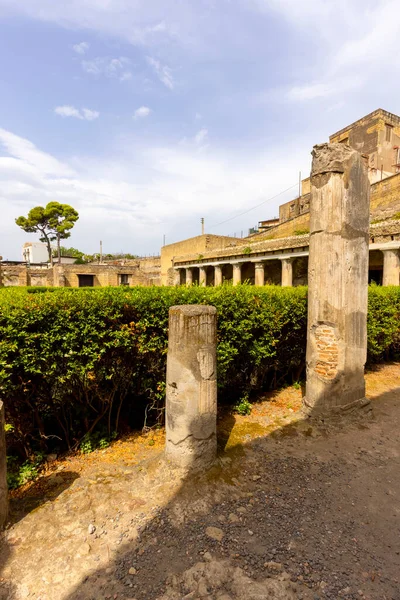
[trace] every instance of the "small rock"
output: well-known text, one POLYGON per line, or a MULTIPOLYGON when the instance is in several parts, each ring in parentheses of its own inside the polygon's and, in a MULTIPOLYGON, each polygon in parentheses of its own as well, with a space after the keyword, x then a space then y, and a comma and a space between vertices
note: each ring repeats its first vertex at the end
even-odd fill
POLYGON ((88 555, 90 552, 91 548, 89 544, 87 543, 83 543, 79 549, 79 555, 81 556, 88 555))
POLYGON ((243 514, 247 512, 245 507, 239 507, 238 509, 237 507, 237 512, 241 513, 242 514, 243 514))
POLYGON ((220 528, 214 527, 207 527, 206 530, 206 535, 211 538, 215 540, 221 542, 224 536, 224 532, 220 528))
POLYGON ((267 570, 272 571, 277 572, 282 571, 282 564, 274 561, 271 561, 264 563, 264 568, 269 569, 267 570))
POLYGON ((230 522, 235 523, 235 522, 239 522, 239 517, 233 513, 231 513, 228 518, 230 522))
POLYGON ((209 562, 213 561, 212 560, 212 556, 211 553, 207 551, 207 552, 204 553, 204 559, 209 562))
POLYGON ((252 481, 257 481, 261 479, 261 476, 259 475, 254 475, 252 479, 254 480, 252 481))
POLYGON ((248 530, 248 534, 252 536, 254 534, 252 530, 248 530))
POLYGON ((56 461, 57 459, 57 454, 48 454, 46 457, 46 461, 50 463, 56 461))
POLYGON ((91 535, 95 533, 96 529, 96 528, 93 524, 89 524, 88 529, 88 534, 91 535))
POLYGON ((128 569, 130 570, 128 571, 129 575, 135 575, 137 572, 136 568, 132 567, 128 569))

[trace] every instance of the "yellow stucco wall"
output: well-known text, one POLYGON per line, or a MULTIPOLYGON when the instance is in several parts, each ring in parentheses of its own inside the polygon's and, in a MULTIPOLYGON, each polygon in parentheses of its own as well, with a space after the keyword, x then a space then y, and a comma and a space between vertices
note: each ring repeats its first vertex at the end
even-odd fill
POLYGON ((180 257, 188 255, 198 254, 200 257, 204 251, 216 249, 223 249, 230 246, 233 247, 244 242, 241 239, 208 234, 197 236, 161 247, 161 285, 173 285, 173 271, 174 257, 180 257))

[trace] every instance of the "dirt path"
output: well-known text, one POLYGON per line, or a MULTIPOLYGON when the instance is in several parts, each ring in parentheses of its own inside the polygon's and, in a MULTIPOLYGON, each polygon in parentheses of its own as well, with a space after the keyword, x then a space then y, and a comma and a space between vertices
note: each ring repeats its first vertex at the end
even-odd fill
POLYGON ((291 388, 269 396, 255 407, 250 417, 220 416, 220 463, 206 476, 187 479, 170 469, 162 457, 163 435, 137 436, 115 444, 110 449, 56 463, 41 481, 12 502, 14 524, 6 532, 0 550, 0 598, 30 598, 45 600, 111 599, 162 600, 201 599, 217 600, 310 599, 340 599, 400 600, 400 365, 387 365, 366 376, 372 409, 331 425, 300 420, 301 391, 291 388))

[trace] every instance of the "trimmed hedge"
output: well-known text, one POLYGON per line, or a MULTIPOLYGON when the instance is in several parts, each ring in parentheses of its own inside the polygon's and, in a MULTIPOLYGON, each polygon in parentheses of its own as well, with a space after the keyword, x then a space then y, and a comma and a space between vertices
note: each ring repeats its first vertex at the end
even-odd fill
MULTIPOLYGON (((20 454, 29 455, 33 449, 72 448, 84 435, 103 427, 109 435, 124 423, 134 426, 153 423, 161 418, 164 404, 165 368, 167 345, 168 310, 171 305, 200 303, 215 305, 218 312, 218 380, 220 400, 233 403, 250 391, 255 392, 299 380, 304 372, 306 338, 307 288, 255 287, 242 285, 235 287, 199 288, 94 288, 76 290, 60 288, 50 290, 4 289, 0 291, 0 397, 5 403, 7 421, 10 425, 9 442, 20 454)), ((400 341, 400 288, 380 288, 370 287, 368 330, 369 361, 379 361, 398 352, 400 341)))

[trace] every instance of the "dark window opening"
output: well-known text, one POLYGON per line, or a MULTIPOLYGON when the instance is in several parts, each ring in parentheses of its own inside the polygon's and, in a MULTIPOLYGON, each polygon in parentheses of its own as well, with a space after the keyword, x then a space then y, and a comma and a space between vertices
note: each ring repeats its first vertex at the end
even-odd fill
POLYGON ((369 284, 374 283, 378 285, 382 285, 383 277, 383 270, 381 269, 370 269, 369 271, 368 282, 369 284))
POLYGON ((94 275, 80 274, 82 275, 78 275, 79 287, 93 287, 94 285, 94 275))
POLYGON ((127 286, 129 286, 129 275, 127 274, 121 274, 120 277, 120 285, 127 286))
POLYGON ((392 132, 393 126, 386 124, 386 142, 390 142, 392 137, 392 132))

